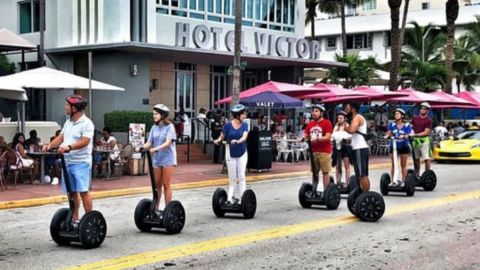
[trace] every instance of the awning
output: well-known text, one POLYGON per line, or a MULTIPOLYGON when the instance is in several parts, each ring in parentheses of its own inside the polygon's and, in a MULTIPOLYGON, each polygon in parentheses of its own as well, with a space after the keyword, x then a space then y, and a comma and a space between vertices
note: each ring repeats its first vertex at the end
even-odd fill
MULTIPOLYGON (((196 64, 206 64, 222 66, 230 66, 233 62, 233 52, 207 50, 172 46, 159 44, 131 42, 124 42, 120 43, 114 43, 76 46, 49 49, 45 52, 50 55, 61 54, 71 54, 92 52, 113 51, 131 52, 153 54, 165 61, 186 62, 196 64)), ((348 64, 329 61, 280 57, 249 54, 242 54, 241 59, 247 62, 247 68, 262 68, 275 67, 296 66, 304 68, 323 67, 344 67, 348 64)))
POLYGON ((10 31, 5 28, 1 28, 3 29, 0 29, 0 51, 9 51, 26 50, 35 49, 37 45, 35 45, 23 38, 10 31))

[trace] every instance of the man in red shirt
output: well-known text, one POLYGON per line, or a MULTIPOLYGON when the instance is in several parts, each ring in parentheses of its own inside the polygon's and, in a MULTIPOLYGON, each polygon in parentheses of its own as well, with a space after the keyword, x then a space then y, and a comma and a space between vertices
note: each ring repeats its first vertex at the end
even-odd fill
POLYGON ((313 197, 315 197, 319 180, 318 177, 318 172, 321 171, 323 176, 323 180, 324 190, 326 190, 329 184, 329 173, 331 170, 331 151, 332 153, 331 135, 333 131, 332 123, 323 117, 325 113, 325 109, 322 105, 316 104, 311 105, 312 111, 312 121, 310 121, 304 131, 304 138, 310 139, 314 158, 313 156, 316 166, 312 170, 314 174, 313 187, 313 197))
POLYGON ((414 164, 415 171, 415 175, 418 176, 420 169, 420 159, 424 160, 425 164, 425 170, 430 170, 431 164, 430 160, 432 156, 431 154, 430 143, 429 135, 432 129, 432 121, 428 115, 430 108, 430 104, 427 102, 422 102, 420 108, 419 115, 415 116, 412 120, 413 132, 414 130, 413 138, 414 164))

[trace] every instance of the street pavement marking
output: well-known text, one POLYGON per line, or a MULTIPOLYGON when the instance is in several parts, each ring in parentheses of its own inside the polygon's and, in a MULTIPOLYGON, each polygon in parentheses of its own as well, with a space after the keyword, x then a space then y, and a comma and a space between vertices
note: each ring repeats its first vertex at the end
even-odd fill
MULTIPOLYGON (((225 237, 192 243, 154 251, 145 252, 117 258, 104 260, 78 266, 69 269, 81 270, 94 269, 122 269, 135 267, 197 254, 243 245, 265 240, 269 240, 318 230, 340 225, 352 223, 359 221, 358 219, 352 216, 342 216, 338 217, 278 227, 254 232, 246 233, 225 237)), ((413 211, 474 199, 480 199, 480 190, 475 191, 453 194, 440 198, 425 200, 414 203, 387 208, 385 216, 391 216, 413 211)))
MULTIPOLYGON (((0 202, 0 210, 16 208, 40 206, 42 205, 63 203, 67 201, 66 195, 59 195, 47 197, 0 202)), ((119 189, 103 191, 97 191, 91 192, 92 199, 97 199, 115 197, 132 195, 143 194, 151 192, 151 187, 147 186, 148 187, 140 187, 124 189, 119 189)), ((183 183, 172 184, 172 189, 176 190, 200 188, 204 187, 228 185, 228 178, 220 178, 222 179, 217 179, 183 183)), ((279 180, 310 175, 310 171, 299 171, 301 172, 296 172, 262 175, 247 176, 247 183, 269 180, 279 180)), ((380 163, 378 164, 373 164, 368 167, 372 170, 375 169, 387 168, 391 163, 380 163)))

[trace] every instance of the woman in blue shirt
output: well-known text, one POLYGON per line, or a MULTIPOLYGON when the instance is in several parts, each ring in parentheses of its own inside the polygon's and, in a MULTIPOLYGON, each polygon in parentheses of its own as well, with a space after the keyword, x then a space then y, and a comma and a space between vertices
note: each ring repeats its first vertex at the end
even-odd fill
MULTIPOLYGON (((407 174, 407 162, 410 151, 409 137, 412 132, 412 126, 408 123, 404 121, 405 111, 400 108, 396 108, 394 116, 394 122, 388 124, 388 130, 384 138, 386 139, 392 137, 396 139, 396 143, 397 153, 400 157, 400 161, 402 177, 400 181, 396 184, 401 186, 405 182, 405 178, 407 174)), ((392 178, 394 174, 393 146, 392 140, 390 143, 390 150, 392 163, 391 172, 392 178)))
POLYGON ((168 107, 162 104, 156 104, 153 109, 153 118, 154 124, 151 129, 147 143, 144 144, 144 148, 150 151, 153 156, 153 163, 157 189, 158 199, 156 209, 159 209, 160 201, 162 193, 162 187, 165 195, 165 206, 171 201, 172 194, 171 187, 171 181, 177 162, 175 145, 176 137, 175 128, 171 120, 167 118, 169 113, 168 107))
POLYGON ((227 142, 226 153, 225 159, 226 159, 230 183, 228 193, 228 199, 227 204, 241 203, 241 197, 246 188, 246 181, 245 176, 248 157, 247 150, 248 125, 243 121, 246 117, 246 107, 240 104, 232 106, 231 112, 233 119, 224 126, 220 135, 213 143, 218 144, 224 140, 227 142))

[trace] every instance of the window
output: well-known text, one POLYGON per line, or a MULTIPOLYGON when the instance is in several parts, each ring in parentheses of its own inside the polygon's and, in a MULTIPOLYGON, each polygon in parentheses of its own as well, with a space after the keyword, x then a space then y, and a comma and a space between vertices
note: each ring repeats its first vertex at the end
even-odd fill
MULTIPOLYGON (((260 28, 288 32, 294 32, 295 28, 296 0, 242 0, 242 25, 250 27, 260 28)), ((235 20, 235 0, 156 0, 156 11, 159 15, 187 17, 193 19, 213 21, 223 23, 234 24, 235 20)))
POLYGON ((347 49, 354 49, 358 50, 363 49, 371 49, 372 47, 372 33, 364 33, 366 34, 347 35, 347 49))
POLYGON ((185 112, 193 112, 195 108, 194 107, 194 96, 195 83, 194 85, 195 79, 195 65, 191 64, 183 63, 176 63, 176 100, 175 109, 178 110, 181 108, 184 108, 185 112))
POLYGON ((336 43, 336 37, 328 37, 327 40, 327 44, 326 48, 329 49, 335 49, 337 48, 336 43))
POLYGON ((425 10, 430 8, 430 3, 428 2, 422 2, 422 10, 425 10))
POLYGON ((363 3, 363 9, 364 11, 371 10, 375 10, 377 8, 376 5, 376 0, 365 0, 363 3))
POLYGON ((20 34, 36 32, 40 31, 40 9, 38 0, 32 0, 19 3, 19 16, 20 14, 19 22, 20 28, 19 30, 20 34))

